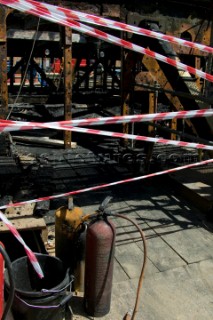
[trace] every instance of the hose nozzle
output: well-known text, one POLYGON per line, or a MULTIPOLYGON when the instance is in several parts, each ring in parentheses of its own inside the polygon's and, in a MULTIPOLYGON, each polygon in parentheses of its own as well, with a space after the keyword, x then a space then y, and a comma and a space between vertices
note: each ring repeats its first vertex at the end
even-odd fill
POLYGON ((131 320, 132 318, 132 312, 127 312, 123 319, 124 320, 131 320))

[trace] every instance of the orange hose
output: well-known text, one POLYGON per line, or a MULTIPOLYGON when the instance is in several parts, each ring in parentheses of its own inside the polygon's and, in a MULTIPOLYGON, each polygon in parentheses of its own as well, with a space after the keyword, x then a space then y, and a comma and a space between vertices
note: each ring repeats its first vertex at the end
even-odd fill
POLYGON ((147 250, 146 239, 144 233, 137 223, 135 222, 131 219, 123 215, 119 214, 114 214, 110 213, 106 215, 112 216, 119 217, 127 220, 131 222, 138 230, 141 236, 143 242, 144 254, 144 258, 140 275, 137 290, 135 304, 132 316, 128 313, 125 315, 124 320, 134 320, 137 312, 138 312, 139 302, 140 293, 142 286, 144 277, 145 269, 147 258, 147 250))

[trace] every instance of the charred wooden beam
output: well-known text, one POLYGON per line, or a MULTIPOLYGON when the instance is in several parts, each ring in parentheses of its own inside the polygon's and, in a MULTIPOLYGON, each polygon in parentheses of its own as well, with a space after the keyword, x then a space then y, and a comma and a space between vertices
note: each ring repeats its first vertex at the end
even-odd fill
MULTIPOLYGON (((7 32, 7 39, 15 39, 30 40, 34 40, 36 36, 36 41, 44 41, 59 42, 60 40, 60 34, 59 32, 45 31, 40 31, 36 32, 35 30, 25 30, 13 29, 9 29, 7 32)), ((82 35, 75 33, 73 33, 72 36, 72 42, 79 43, 84 43, 85 41, 84 37, 82 35)))
POLYGON ((121 14, 121 6, 116 4, 106 4, 106 3, 102 5, 102 15, 104 16, 116 18, 120 18, 121 14))
POLYGON ((101 14, 101 6, 100 4, 84 2, 78 2, 62 1, 63 5, 64 6, 72 8, 70 9, 81 11, 87 13, 99 15, 101 14))
MULTIPOLYGON (((72 31, 69 27, 65 27, 64 32, 64 45, 63 43, 64 49, 64 110, 65 120, 71 120, 72 118, 72 31)), ((71 148, 71 131, 65 131, 64 134, 64 143, 65 149, 71 148)))
MULTIPOLYGON (((142 60, 143 64, 147 69, 150 73, 155 81, 159 84, 161 88, 164 88, 164 90, 174 91, 172 86, 168 79, 156 60, 151 58, 147 56, 144 56, 142 60)), ((184 110, 184 107, 181 102, 177 96, 173 96, 167 92, 165 91, 164 91, 167 98, 177 111, 178 111, 184 110)), ((189 119, 185 119, 187 124, 192 130, 195 134, 196 135, 197 133, 195 128, 189 119)))
POLYGON ((0 90, 1 102, 0 113, 0 117, 5 119, 8 111, 8 96, 7 77, 7 52, 6 31, 6 19, 9 12, 9 11, 6 7, 2 6, 0 6, 0 90))

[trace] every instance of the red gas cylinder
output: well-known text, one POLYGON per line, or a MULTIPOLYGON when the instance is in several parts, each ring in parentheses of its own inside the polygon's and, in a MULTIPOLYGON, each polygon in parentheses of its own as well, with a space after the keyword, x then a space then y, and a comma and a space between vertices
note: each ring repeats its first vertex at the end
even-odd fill
MULTIPOLYGON (((4 261, 1 253, 0 256, 0 319, 2 319, 4 304, 4 261)), ((0 246, 4 247, 2 243, 0 241, 0 246)))
POLYGON ((115 239, 116 233, 115 228, 113 223, 106 218, 100 217, 89 225, 87 230, 86 241, 85 273, 85 285, 84 300, 86 312, 91 316, 98 317, 104 316, 110 311, 111 297, 113 273, 114 256, 115 246, 115 239))

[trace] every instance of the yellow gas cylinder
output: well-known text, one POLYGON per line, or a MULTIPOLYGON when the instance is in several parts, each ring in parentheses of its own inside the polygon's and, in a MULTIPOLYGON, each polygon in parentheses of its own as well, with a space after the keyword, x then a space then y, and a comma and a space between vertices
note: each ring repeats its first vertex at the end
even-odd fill
POLYGON ((66 268, 70 268, 71 273, 75 275, 74 286, 74 291, 83 291, 84 285, 84 247, 84 226, 82 225, 83 217, 83 212, 81 208, 73 206, 73 198, 69 198, 68 202, 68 206, 61 207, 55 211, 55 255, 62 260, 66 268))

